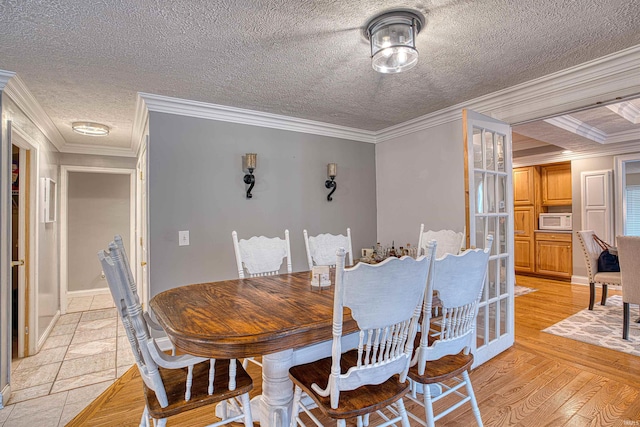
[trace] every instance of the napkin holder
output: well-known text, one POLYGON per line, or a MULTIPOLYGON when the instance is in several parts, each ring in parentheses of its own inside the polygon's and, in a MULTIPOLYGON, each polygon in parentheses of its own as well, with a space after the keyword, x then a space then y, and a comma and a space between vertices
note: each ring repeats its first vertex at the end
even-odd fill
POLYGON ((312 268, 311 285, 314 287, 326 287, 331 286, 330 273, 330 266, 313 266, 312 268))

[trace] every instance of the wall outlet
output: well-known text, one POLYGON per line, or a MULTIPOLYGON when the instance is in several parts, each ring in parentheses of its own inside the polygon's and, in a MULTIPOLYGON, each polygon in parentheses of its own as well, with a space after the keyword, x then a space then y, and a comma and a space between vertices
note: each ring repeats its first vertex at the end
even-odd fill
POLYGON ((189 244, 189 232, 188 230, 186 231, 179 231, 179 246, 188 246, 189 244))

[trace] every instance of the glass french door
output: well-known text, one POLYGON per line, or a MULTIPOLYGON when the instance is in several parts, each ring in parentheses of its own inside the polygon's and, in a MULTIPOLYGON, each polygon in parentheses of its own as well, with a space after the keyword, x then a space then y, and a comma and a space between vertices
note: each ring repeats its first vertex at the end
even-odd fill
POLYGON ((469 110, 463 110, 464 141, 466 161, 465 174, 467 213, 468 247, 484 248, 488 234, 494 237, 486 280, 477 318, 475 347, 473 351, 476 367, 513 345, 514 339, 514 304, 513 215, 511 128, 508 124, 469 110))

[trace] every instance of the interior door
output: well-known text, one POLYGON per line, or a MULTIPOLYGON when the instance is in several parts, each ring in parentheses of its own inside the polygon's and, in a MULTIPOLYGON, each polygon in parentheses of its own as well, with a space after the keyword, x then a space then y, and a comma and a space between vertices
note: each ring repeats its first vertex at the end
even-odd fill
POLYGON ((486 280, 477 318, 475 347, 473 351, 476 367, 513 345, 514 339, 514 243, 511 128, 508 124, 469 110, 463 110, 463 131, 465 155, 465 176, 468 241, 468 247, 484 247, 487 235, 493 235, 493 243, 486 280))
POLYGON ((136 238, 137 257, 136 258, 139 262, 136 268, 137 276, 138 291, 141 296, 141 302, 145 308, 149 298, 148 275, 148 254, 147 250, 148 246, 147 238, 148 222, 147 205, 148 207, 147 194, 148 187, 147 180, 148 136, 143 142, 137 164, 137 193, 136 238))
POLYGON ((12 277, 12 356, 21 358, 29 355, 29 303, 28 299, 29 293, 29 274, 30 262, 29 258, 30 192, 31 170, 30 151, 17 145, 13 145, 12 178, 12 253, 11 271, 12 277))

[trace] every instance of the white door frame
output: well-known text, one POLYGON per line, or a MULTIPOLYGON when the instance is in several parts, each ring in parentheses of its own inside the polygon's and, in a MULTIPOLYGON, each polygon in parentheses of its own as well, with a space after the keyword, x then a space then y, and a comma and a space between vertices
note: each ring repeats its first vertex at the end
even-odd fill
MULTIPOLYGON (((39 224, 39 155, 39 144, 31 138, 20 128, 9 122, 8 126, 10 138, 10 144, 29 151, 30 156, 29 219, 30 229, 28 239, 29 252, 25 254, 25 262, 28 262, 29 270, 27 279, 29 284, 29 295, 25 294, 24 283, 19 284, 19 303, 21 312, 24 313, 24 308, 25 301, 29 301, 28 311, 29 315, 28 320, 22 315, 18 317, 18 336, 19 340, 18 349, 18 357, 24 357, 25 344, 29 351, 29 356, 37 353, 37 339, 39 335, 38 324, 38 264, 39 242, 37 229, 39 224), (24 329, 28 323, 31 329, 28 334, 28 342, 24 343, 24 329)), ((26 202, 21 195, 21 203, 26 202)))
POLYGON ((136 203, 136 237, 135 246, 132 246, 131 251, 136 253, 137 261, 135 265, 136 282, 142 305, 146 308, 149 298, 148 233, 148 147, 148 135, 142 141, 138 157, 136 169, 137 192, 136 203))
POLYGON ((66 313, 67 305, 68 281, 68 198, 69 172, 96 173, 129 175, 130 199, 130 213, 129 217, 130 239, 129 247, 131 248, 129 255, 131 263, 136 263, 135 238, 136 202, 136 170, 134 169, 62 165, 60 180, 61 182, 60 189, 61 198, 60 211, 60 307, 62 315, 66 313))

